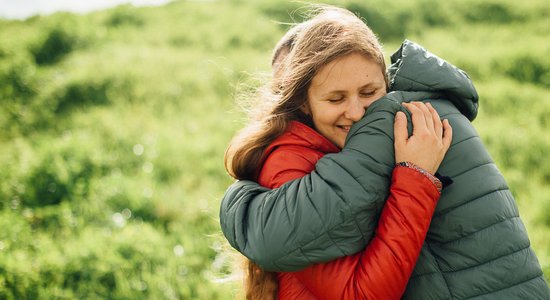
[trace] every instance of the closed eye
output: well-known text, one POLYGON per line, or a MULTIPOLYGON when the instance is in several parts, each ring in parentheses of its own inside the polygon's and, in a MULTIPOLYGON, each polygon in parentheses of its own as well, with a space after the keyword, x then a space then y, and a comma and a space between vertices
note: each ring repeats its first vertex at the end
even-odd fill
POLYGON ((339 97, 337 98, 331 98, 327 100, 330 103, 338 103, 344 100, 344 97, 339 97))
POLYGON ((360 93, 360 96, 363 97, 370 97, 376 94, 377 91, 375 90, 371 90, 373 91, 364 91, 360 93))

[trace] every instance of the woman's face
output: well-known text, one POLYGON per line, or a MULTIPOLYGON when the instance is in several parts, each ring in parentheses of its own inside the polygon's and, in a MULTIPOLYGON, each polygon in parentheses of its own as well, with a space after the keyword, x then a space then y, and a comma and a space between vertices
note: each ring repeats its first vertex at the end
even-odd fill
POLYGON ((352 53, 332 61, 321 68, 313 78, 307 94, 307 101, 303 108, 304 112, 311 115, 316 130, 340 148, 344 146, 345 139, 352 125, 363 117, 366 108, 375 101, 386 94, 386 86, 383 73, 380 66, 371 59, 359 53, 352 53))

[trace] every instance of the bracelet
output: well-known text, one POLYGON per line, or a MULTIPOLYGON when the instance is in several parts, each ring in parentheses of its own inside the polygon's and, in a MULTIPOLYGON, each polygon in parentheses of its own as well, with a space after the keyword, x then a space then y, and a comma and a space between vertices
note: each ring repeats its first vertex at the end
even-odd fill
POLYGON ((435 186, 439 192, 441 192, 443 187, 441 180, 440 180, 429 172, 415 164, 411 162, 405 161, 407 162, 400 162, 396 163, 395 167, 405 167, 413 169, 419 172, 428 178, 435 186))

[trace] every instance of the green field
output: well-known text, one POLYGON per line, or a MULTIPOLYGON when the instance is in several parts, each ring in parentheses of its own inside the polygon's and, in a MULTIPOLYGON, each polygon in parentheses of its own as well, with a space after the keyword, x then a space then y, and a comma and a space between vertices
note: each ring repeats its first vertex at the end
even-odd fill
MULTIPOLYGON (((223 1, 176 1, 162 7, 144 8, 125 6, 84 15, 62 13, 20 21, 0 20, 0 233, 0 299, 234 299, 239 292, 240 280, 231 278, 235 260, 218 228, 218 206, 224 190, 232 181, 223 168, 224 149, 235 132, 245 124, 245 116, 236 101, 239 91, 257 86, 260 77, 269 73, 271 49, 292 21, 300 21, 301 2, 227 0, 223 1)), ((418 1, 330 1, 358 12, 380 37, 389 56, 407 37, 470 73, 480 94, 480 113, 474 123, 514 193, 533 246, 547 277, 550 281, 550 56, 550 6, 547 0, 515 1, 510 0, 418 1)))

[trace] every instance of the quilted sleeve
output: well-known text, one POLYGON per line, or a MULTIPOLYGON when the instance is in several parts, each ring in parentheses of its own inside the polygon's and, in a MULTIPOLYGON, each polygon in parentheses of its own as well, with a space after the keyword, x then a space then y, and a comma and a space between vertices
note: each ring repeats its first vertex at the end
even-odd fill
POLYGON ((327 155, 320 159, 314 171, 303 177, 289 182, 274 190, 269 190, 249 181, 238 181, 228 189, 222 200, 220 215, 220 221, 223 233, 234 248, 266 270, 273 271, 296 271, 314 263, 330 261, 335 258, 353 254, 363 249, 373 236, 380 212, 389 193, 389 186, 394 163, 393 132, 394 115, 399 110, 404 110, 399 103, 383 97, 370 106, 365 117, 354 125, 348 136, 345 147, 340 153, 327 155))
POLYGON ((365 249, 353 255, 339 258, 330 262, 321 264, 315 264, 297 272, 285 273, 295 275, 317 299, 399 299, 403 294, 417 260, 427 232, 440 193, 435 186, 426 176, 415 170, 404 167, 396 167, 393 172, 390 194, 381 214, 375 236, 365 249))
POLYGON ((303 146, 278 146, 267 158, 264 163, 264 167, 269 166, 269 172, 261 172, 257 181, 261 185, 272 189, 280 186, 290 181, 304 176, 312 172, 315 168, 315 163, 321 155, 314 153, 314 151, 303 146), (312 155, 316 155, 315 159, 311 158, 312 155))

